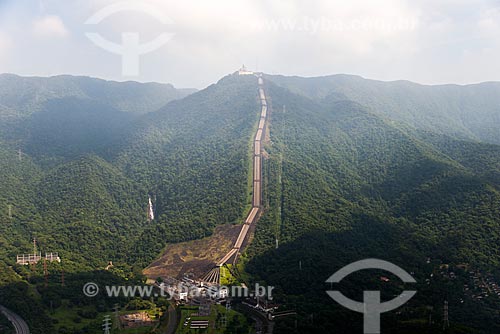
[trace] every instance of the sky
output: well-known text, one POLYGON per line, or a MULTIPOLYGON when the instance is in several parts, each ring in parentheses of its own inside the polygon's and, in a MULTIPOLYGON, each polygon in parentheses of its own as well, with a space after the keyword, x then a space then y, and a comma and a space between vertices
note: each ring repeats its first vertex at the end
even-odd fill
POLYGON ((172 83, 177 87, 202 88, 235 71, 244 63, 249 69, 274 74, 316 76, 345 73, 381 80, 407 80, 427 84, 457 83, 464 84, 500 80, 500 2, 488 0, 430 0, 412 1, 394 0, 360 1, 315 0, 307 1, 285 0, 175 0, 150 0, 132 1, 98 0, 0 0, 0 73, 45 76, 64 74, 92 76, 111 80, 172 83), (90 38, 90 34, 97 35, 108 47, 103 47, 90 38))

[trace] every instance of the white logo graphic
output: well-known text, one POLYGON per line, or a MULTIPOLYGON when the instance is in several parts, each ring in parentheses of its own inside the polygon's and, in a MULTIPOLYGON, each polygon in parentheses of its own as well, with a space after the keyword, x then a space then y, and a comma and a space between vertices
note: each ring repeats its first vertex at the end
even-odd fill
MULTIPOLYGON (((349 299, 339 291, 327 291, 328 295, 341 305, 351 310, 364 314, 364 333, 369 334, 380 334, 380 314, 396 309, 410 300, 416 293, 416 291, 403 291, 402 294, 390 301, 381 303, 380 291, 364 291, 364 301, 360 302, 349 299)), ((415 279, 403 269, 389 262, 376 259, 366 259, 349 264, 344 267, 331 276, 326 282, 329 283, 338 283, 344 278, 350 274, 365 269, 381 269, 392 273, 397 276, 405 283, 416 283, 415 279)))
MULTIPOLYGON (((158 49, 169 41, 173 37, 174 33, 163 32, 153 40, 144 44, 140 44, 139 32, 122 32, 122 44, 117 44, 109 41, 103 38, 100 34, 87 32, 85 35, 95 44, 105 50, 112 53, 117 54, 122 56, 122 75, 127 76, 135 76, 139 75, 139 56, 149 53, 158 49)), ((93 25, 97 25, 106 18, 117 13, 125 11, 141 12, 149 15, 157 19, 161 24, 173 24, 172 20, 161 12, 155 7, 148 4, 135 1, 125 1, 112 4, 101 9, 87 20, 84 24, 93 25)))

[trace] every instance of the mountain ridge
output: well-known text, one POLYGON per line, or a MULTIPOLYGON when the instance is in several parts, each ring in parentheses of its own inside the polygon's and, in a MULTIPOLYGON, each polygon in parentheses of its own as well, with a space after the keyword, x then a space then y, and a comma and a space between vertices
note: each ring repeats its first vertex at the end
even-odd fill
MULTIPOLYGON (((268 109, 270 141, 264 144, 263 185, 264 213, 256 228, 252 243, 244 255, 252 278, 276 286, 279 292, 278 302, 298 308, 301 333, 320 331, 318 325, 308 323, 305 307, 294 304, 312 285, 310 308, 325 307, 317 323, 333 324, 329 306, 324 307, 323 284, 333 267, 364 255, 379 256, 409 267, 424 281, 427 274, 424 263, 428 257, 447 263, 469 263, 479 268, 495 268, 500 262, 497 246, 500 229, 500 146, 476 139, 458 122, 430 129, 390 114, 399 103, 387 90, 383 95, 371 94, 378 102, 367 106, 363 95, 372 84, 363 80, 361 86, 347 84, 341 91, 335 84, 320 82, 296 84, 309 95, 290 89, 297 83, 286 78, 276 84, 269 75, 265 80, 268 109), (294 265, 300 262, 308 269, 298 274, 294 265)), ((156 110, 141 114, 125 112, 95 99, 53 98, 26 121, 0 134, 0 204, 4 208, 0 212, 0 266, 10 269, 0 275, 0 280, 28 279, 28 273, 14 263, 16 253, 31 249, 31 236, 37 237, 42 248, 60 252, 69 273, 105 267, 110 260, 125 271, 139 272, 153 262, 158 266, 152 275, 162 274, 161 252, 165 249, 173 249, 180 254, 196 240, 219 240, 221 225, 230 230, 243 221, 248 204, 249 152, 260 109, 257 79, 253 76, 228 75, 203 90, 169 102, 156 110), (154 199, 155 220, 148 222, 145 214, 149 195, 154 199), (10 204, 12 210, 10 218, 7 209, 10 204)), ((434 116, 441 122, 449 117, 448 110, 438 103, 434 116)), ((424 297, 412 311, 428 305, 424 297)), ((287 332, 287 328, 279 325, 276 333, 287 332)), ((36 100, 34 92, 27 100, 36 100)), ((421 110, 418 103, 413 110, 421 110)))

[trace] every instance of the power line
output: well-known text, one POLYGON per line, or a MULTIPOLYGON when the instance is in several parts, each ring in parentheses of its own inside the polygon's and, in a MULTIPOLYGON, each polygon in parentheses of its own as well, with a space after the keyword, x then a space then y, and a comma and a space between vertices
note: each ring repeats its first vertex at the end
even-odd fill
POLYGON ((283 105, 282 126, 282 143, 280 151, 279 171, 278 176, 278 182, 280 190, 280 202, 277 209, 277 213, 278 217, 277 218, 276 235, 275 240, 276 238, 276 244, 275 246, 277 250, 279 247, 279 242, 280 230, 283 224, 283 213, 282 215, 283 207, 283 194, 284 190, 283 177, 283 168, 284 154, 286 146, 286 126, 285 119, 286 109, 286 105, 283 105))

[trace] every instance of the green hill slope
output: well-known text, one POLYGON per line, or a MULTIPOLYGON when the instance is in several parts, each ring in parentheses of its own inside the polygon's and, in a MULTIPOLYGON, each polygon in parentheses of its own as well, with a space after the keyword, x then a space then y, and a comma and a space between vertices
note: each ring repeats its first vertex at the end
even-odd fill
POLYGON ((228 76, 215 85, 181 100, 172 102, 158 111, 135 117, 96 100, 73 98, 50 99, 40 110, 33 113, 28 120, 11 128, 0 143, 2 158, 0 203, 6 246, 9 250, 1 259, 12 265, 16 253, 29 252, 32 237, 36 237, 42 249, 59 252, 67 262, 83 268, 104 267, 109 260, 133 266, 138 261, 144 266, 158 255, 167 242, 197 239, 211 234, 217 225, 236 222, 242 217, 247 198, 248 151, 252 129, 258 117, 257 79, 228 76), (147 224, 146 213, 148 194, 154 195, 157 218, 153 223, 147 224), (18 148, 22 149, 21 161, 18 156, 18 148), (10 205, 12 218, 8 216, 10 205))
POLYGON ((318 100, 329 102, 346 99, 358 102, 373 112, 398 122, 402 122, 417 128, 446 134, 457 138, 478 140, 500 144, 500 108, 500 83, 495 82, 461 86, 455 85, 447 85, 427 86, 405 81, 386 82, 364 79, 358 76, 342 75, 334 75, 324 77, 310 78, 275 76, 269 76, 270 80, 299 94, 318 100))
MULTIPOLYGON (((500 255, 497 246, 500 236, 500 195, 497 176, 500 158, 497 145, 458 141, 449 137, 419 133, 407 126, 399 126, 354 102, 316 100, 295 94, 286 89, 269 84, 269 92, 273 103, 270 156, 265 169, 269 181, 266 194, 267 210, 257 229, 255 239, 249 251, 250 261, 248 268, 256 277, 277 288, 282 294, 277 300, 290 308, 299 310, 300 325, 296 329, 286 320, 277 327, 277 333, 318 333, 332 328, 353 333, 352 322, 363 323, 359 318, 337 307, 325 294, 325 280, 338 269, 351 262, 369 257, 377 257, 394 262, 418 276, 420 282, 424 282, 433 266, 425 266, 428 257, 443 263, 470 263, 474 266, 492 269, 498 266, 500 255), (315 313, 315 323, 310 322, 311 313, 315 313), (281 246, 275 250, 276 238, 281 246), (281 111, 286 104, 286 112, 281 111)), ((416 308, 441 302, 447 296, 444 287, 436 283, 431 292, 415 302, 416 308)), ((495 332, 499 328, 491 312, 483 323, 471 315, 453 320, 495 332)), ((411 326, 404 326, 393 319, 385 322, 392 332, 411 332, 411 326)), ((365 286, 366 281, 357 279, 349 289, 356 292, 356 285, 365 286)), ((455 312, 468 313, 469 305, 455 312)), ((459 298, 463 287, 459 287, 454 298, 459 298)), ((416 310, 412 308, 413 316, 405 314, 409 318, 416 317, 416 310)), ((422 327, 416 326, 415 332, 423 331, 422 327)), ((428 289, 425 285, 419 286, 420 291, 428 289)))
MULTIPOLYGON (((300 312, 298 328, 285 321, 277 325, 276 332, 318 333, 333 327, 349 331, 348 325, 358 318, 334 306, 325 293, 324 281, 339 267, 364 257, 379 257, 392 261, 415 273, 421 294, 403 315, 410 322, 428 318, 427 307, 442 303, 448 296, 455 306, 463 295, 452 293, 459 283, 425 283, 436 264, 463 262, 498 275, 500 231, 500 152, 497 134, 496 84, 428 87, 403 82, 383 83, 343 76, 308 79, 266 76, 271 142, 266 144, 264 201, 265 209, 247 253, 248 269, 253 278, 277 286, 277 301, 300 312)), ((25 79, 0 75, 0 282, 33 279, 28 269, 14 265, 16 254, 31 251, 31 237, 36 237, 42 250, 60 252, 67 273, 80 273, 103 268, 111 260, 124 272, 138 272, 158 256, 167 243, 198 239, 211 234, 217 225, 241 222, 247 207, 251 141, 260 112, 256 77, 230 75, 203 90, 177 100, 170 100, 178 93, 164 86, 104 82, 81 78, 25 79), (156 219, 147 223, 146 212, 148 194, 154 199, 156 219), (19 85, 2 91, 1 80, 14 80, 19 85)), ((498 330, 498 319, 486 308, 480 308, 476 315, 464 316, 466 326, 498 330)), ((394 317, 387 322, 391 332, 401 332, 401 319, 394 317)), ((467 303, 453 311, 463 316, 475 308, 467 303)), ((422 326, 405 324, 408 333, 421 333, 422 326)), ((398 286, 392 286, 388 293, 396 293, 398 286)), ((360 279, 354 286, 365 287, 360 279)))

